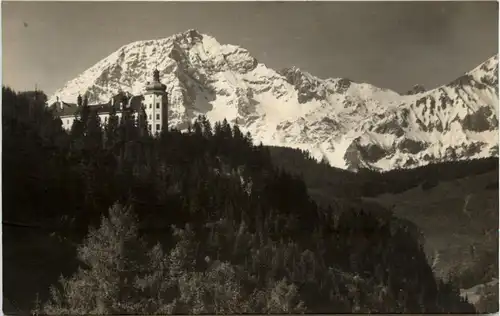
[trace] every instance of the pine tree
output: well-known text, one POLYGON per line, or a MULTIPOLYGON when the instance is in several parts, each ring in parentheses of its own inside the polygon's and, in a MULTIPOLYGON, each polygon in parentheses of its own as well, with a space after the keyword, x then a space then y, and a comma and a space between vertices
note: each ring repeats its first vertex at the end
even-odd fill
POLYGON ((134 116, 131 110, 127 108, 124 108, 122 112, 121 123, 120 121, 120 126, 123 130, 123 141, 129 142, 130 141, 136 140, 139 133, 138 132, 136 122, 134 118, 134 116))
POLYGON ((205 117, 207 116, 202 116, 201 119, 201 123, 203 130, 203 136, 208 139, 212 137, 213 135, 212 127, 210 121, 205 117))
POLYGON ((118 141, 119 133, 118 135, 119 123, 119 119, 116 112, 116 108, 113 104, 110 109, 109 118, 108 116, 108 121, 105 127, 106 143, 106 148, 109 149, 113 149, 118 141))
POLYGON ((203 128, 201 122, 201 116, 200 116, 194 121, 193 125, 193 129, 194 135, 198 136, 202 136, 203 134, 203 128))
POLYGON ((90 107, 88 103, 88 96, 86 95, 84 96, 82 105, 80 109, 80 117, 81 121, 83 124, 84 129, 87 130, 87 126, 90 115, 90 107))
POLYGON ((137 120, 137 124, 139 131, 140 137, 143 138, 149 136, 149 132, 148 125, 147 116, 144 105, 143 107, 142 105, 139 111, 137 120))
POLYGON ((80 268, 74 276, 68 279, 60 278, 60 288, 53 287, 51 291, 52 296, 50 301, 43 306, 43 312, 49 314, 81 315, 96 314, 116 314, 136 312, 141 309, 141 301, 135 281, 141 274, 147 271, 147 254, 145 244, 138 236, 137 221, 130 208, 125 208, 116 204, 109 211, 109 218, 103 218, 99 229, 91 229, 84 243, 78 250, 79 259, 84 263, 86 268, 80 268))
POLYGON ((232 131, 231 127, 226 119, 224 119, 222 123, 222 128, 221 126, 222 132, 221 130, 224 139, 227 140, 231 139, 232 137, 232 131))
POLYGON ((101 121, 97 109, 90 112, 88 120, 86 133, 85 140, 85 146, 86 150, 90 153, 96 153, 102 148, 103 142, 103 133, 101 125, 101 121))

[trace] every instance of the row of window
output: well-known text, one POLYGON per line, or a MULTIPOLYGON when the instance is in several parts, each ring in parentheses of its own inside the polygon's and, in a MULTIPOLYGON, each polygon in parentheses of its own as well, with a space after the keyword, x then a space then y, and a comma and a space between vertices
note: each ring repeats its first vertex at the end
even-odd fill
MULTIPOLYGON (((104 123, 107 123, 108 117, 104 117, 104 123)), ((66 124, 69 125, 71 123, 69 119, 67 119, 66 124)))
MULTIPOLYGON (((160 129, 160 124, 156 124, 156 130, 159 131, 160 129)), ((152 126, 151 124, 148 124, 148 128, 151 132, 152 126)), ((70 125, 70 121, 69 119, 66 121, 67 125, 70 125)), ((105 124, 107 121, 107 117, 105 117, 104 120, 105 124)))
MULTIPOLYGON (((159 120, 160 120, 160 114, 156 114, 156 119, 159 120)), ((107 123, 108 117, 104 117, 104 123, 107 123)), ((149 118, 150 121, 152 119, 152 115, 150 113, 149 118)), ((66 123, 69 125, 70 124, 70 120, 68 119, 66 123)))
MULTIPOLYGON (((158 103, 160 102, 156 103, 156 109, 160 109, 160 103, 158 103)), ((152 109, 152 104, 149 104, 149 109, 152 109)))
MULTIPOLYGON (((160 129, 160 124, 156 124, 156 131, 159 131, 160 129)), ((151 132, 152 125, 150 124, 148 124, 148 128, 151 132)))

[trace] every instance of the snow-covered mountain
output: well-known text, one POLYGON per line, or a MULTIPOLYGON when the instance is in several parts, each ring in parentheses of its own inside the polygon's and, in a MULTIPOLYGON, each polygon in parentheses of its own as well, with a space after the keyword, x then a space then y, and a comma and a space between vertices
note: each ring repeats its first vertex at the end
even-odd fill
POLYGON ((191 30, 164 39, 135 42, 122 47, 68 83, 49 99, 49 104, 59 98, 66 102, 75 102, 79 93, 87 93, 91 102, 106 102, 120 90, 139 95, 146 82, 151 80, 152 70, 157 67, 169 94, 169 126, 182 129, 199 114, 204 114, 212 121, 226 119, 252 134, 256 142, 308 150, 318 159, 325 157, 336 167, 355 170, 362 167, 384 170, 415 167, 433 162, 498 156, 498 55, 492 57, 476 68, 450 83, 436 89, 427 91, 420 86, 404 95, 368 84, 341 78, 323 80, 294 67, 276 71, 259 62, 245 49, 232 45, 222 45, 213 37, 191 30))

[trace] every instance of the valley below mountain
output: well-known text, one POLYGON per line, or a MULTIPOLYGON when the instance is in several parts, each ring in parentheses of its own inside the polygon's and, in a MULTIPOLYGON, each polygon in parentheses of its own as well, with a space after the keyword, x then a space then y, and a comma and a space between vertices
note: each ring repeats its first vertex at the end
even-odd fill
POLYGON ((497 157, 471 161, 461 161, 429 165, 411 169, 397 170, 381 173, 365 170, 358 173, 354 173, 317 163, 305 153, 290 148, 274 147, 271 151, 275 163, 282 168, 303 177, 311 196, 320 204, 339 207, 349 202, 349 207, 359 207, 377 209, 378 204, 381 213, 390 212, 403 222, 408 221, 415 237, 421 242, 429 263, 438 279, 452 279, 455 284, 461 288, 462 296, 470 298, 481 313, 498 309, 498 288, 497 284, 498 276, 498 216, 499 202, 498 179, 499 166, 497 157))

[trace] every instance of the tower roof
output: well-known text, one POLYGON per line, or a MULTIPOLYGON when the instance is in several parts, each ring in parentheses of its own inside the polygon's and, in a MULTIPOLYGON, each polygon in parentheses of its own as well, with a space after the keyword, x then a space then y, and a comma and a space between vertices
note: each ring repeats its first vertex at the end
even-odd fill
POLYGON ((166 85, 162 84, 160 81, 160 74, 157 68, 153 72, 153 81, 147 84, 145 88, 147 92, 148 91, 156 91, 165 92, 166 90, 166 85))

